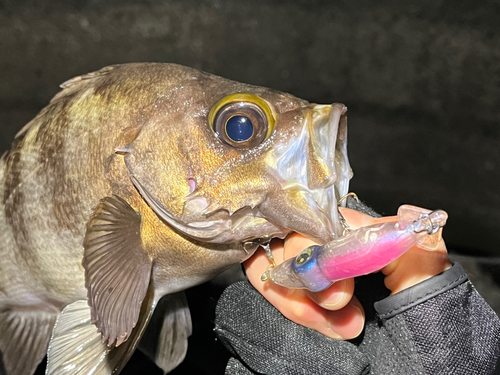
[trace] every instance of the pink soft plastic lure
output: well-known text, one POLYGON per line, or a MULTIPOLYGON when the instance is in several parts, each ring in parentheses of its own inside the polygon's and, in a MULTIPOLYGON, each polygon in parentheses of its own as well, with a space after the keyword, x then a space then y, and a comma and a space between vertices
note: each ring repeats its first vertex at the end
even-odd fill
POLYGON ((289 259, 275 268, 270 269, 263 275, 263 279, 268 279, 279 285, 291 288, 305 288, 315 292, 324 290, 336 281, 368 274, 379 270, 399 257, 413 246, 416 245, 427 250, 434 250, 438 245, 441 238, 441 228, 445 225, 448 215, 443 210, 430 211, 416 207, 406 205, 399 208, 397 217, 392 221, 372 225, 349 231, 345 236, 321 246, 314 245, 305 249, 294 258, 289 259))

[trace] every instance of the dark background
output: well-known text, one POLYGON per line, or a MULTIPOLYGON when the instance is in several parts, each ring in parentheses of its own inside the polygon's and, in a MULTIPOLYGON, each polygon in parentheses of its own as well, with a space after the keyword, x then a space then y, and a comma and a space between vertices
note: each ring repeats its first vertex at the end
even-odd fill
MULTIPOLYGON (((117 63, 151 61, 180 63, 243 82, 272 87, 318 103, 344 102, 349 108, 349 156, 355 174, 350 188, 382 214, 393 215, 400 204, 409 203, 432 209, 441 207, 451 216, 443 234, 451 253, 465 264, 476 285, 499 313, 500 309, 500 291, 493 282, 499 280, 500 196, 500 1, 422 0, 418 2, 354 0, 338 1, 315 0, 291 1, 278 0, 174 1, 90 0, 0 0, 0 151, 7 149, 17 131, 41 109, 58 90, 58 85, 71 77, 117 63)), ((203 286, 202 292, 208 307, 214 305, 219 290, 203 286)), ((203 349, 197 350, 195 355, 201 360, 203 349)))

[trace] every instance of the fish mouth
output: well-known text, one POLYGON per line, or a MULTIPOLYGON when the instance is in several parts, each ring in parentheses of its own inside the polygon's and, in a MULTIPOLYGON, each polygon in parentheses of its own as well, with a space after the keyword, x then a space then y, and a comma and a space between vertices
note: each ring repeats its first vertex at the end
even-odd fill
MULTIPOLYGON (((312 239, 321 244, 328 242, 343 235, 344 229, 341 223, 338 210, 339 200, 348 193, 349 181, 353 174, 348 160, 347 149, 347 108, 342 104, 336 103, 332 105, 312 105, 312 109, 305 118, 305 125, 294 141, 286 147, 277 148, 273 172, 277 180, 281 181, 283 196, 264 202, 260 208, 262 215, 272 222, 280 223, 291 231, 300 233, 312 239)), ((340 203, 345 206, 345 201, 340 203)))
POLYGON ((325 106, 317 105, 314 110, 312 122, 312 131, 310 132, 312 152, 313 156, 309 157, 310 166, 307 171, 308 179, 308 189, 319 211, 325 214, 326 220, 325 226, 335 239, 343 235, 344 229, 340 220, 338 208, 339 204, 345 206, 345 201, 341 199, 349 192, 349 182, 353 175, 348 158, 347 149, 347 109, 345 105, 337 103, 331 106, 325 106))

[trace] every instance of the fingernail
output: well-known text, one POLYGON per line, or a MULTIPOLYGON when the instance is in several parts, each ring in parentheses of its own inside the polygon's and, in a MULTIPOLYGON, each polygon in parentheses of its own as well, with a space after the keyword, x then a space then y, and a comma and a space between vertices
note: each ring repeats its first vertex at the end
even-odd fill
POLYGON ((333 339, 338 340, 343 340, 345 339, 332 329, 332 326, 329 320, 328 322, 328 327, 329 331, 327 332, 327 336, 333 339))
POLYGON ((339 305, 345 296, 345 292, 347 288, 347 284, 346 282, 342 282, 343 288, 342 286, 342 290, 335 293, 330 296, 329 297, 327 301, 322 301, 324 302, 320 305, 328 309, 332 309, 338 305, 339 305))
POLYGON ((342 292, 338 292, 340 293, 335 293, 335 298, 332 299, 328 302, 324 302, 319 305, 323 306, 325 308, 330 310, 334 308, 338 305, 340 304, 344 297, 344 293, 342 292))
POLYGON ((363 317, 362 323, 358 332, 355 337, 357 337, 361 334, 364 329, 365 325, 365 316, 363 310, 357 306, 353 305, 352 305, 363 317))

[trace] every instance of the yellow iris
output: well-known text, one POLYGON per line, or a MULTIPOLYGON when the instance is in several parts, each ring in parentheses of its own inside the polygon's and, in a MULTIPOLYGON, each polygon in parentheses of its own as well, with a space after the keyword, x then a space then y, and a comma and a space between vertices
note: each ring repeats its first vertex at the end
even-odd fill
POLYGON ((209 123, 212 128, 214 128, 216 116, 220 109, 226 105, 232 103, 240 102, 244 104, 245 103, 251 103, 258 106, 262 110, 266 117, 267 123, 267 130, 265 138, 266 140, 271 135, 274 129, 275 121, 274 113, 269 104, 263 99, 256 95, 247 93, 236 93, 227 96, 218 101, 212 108, 209 113, 208 118, 209 123))

